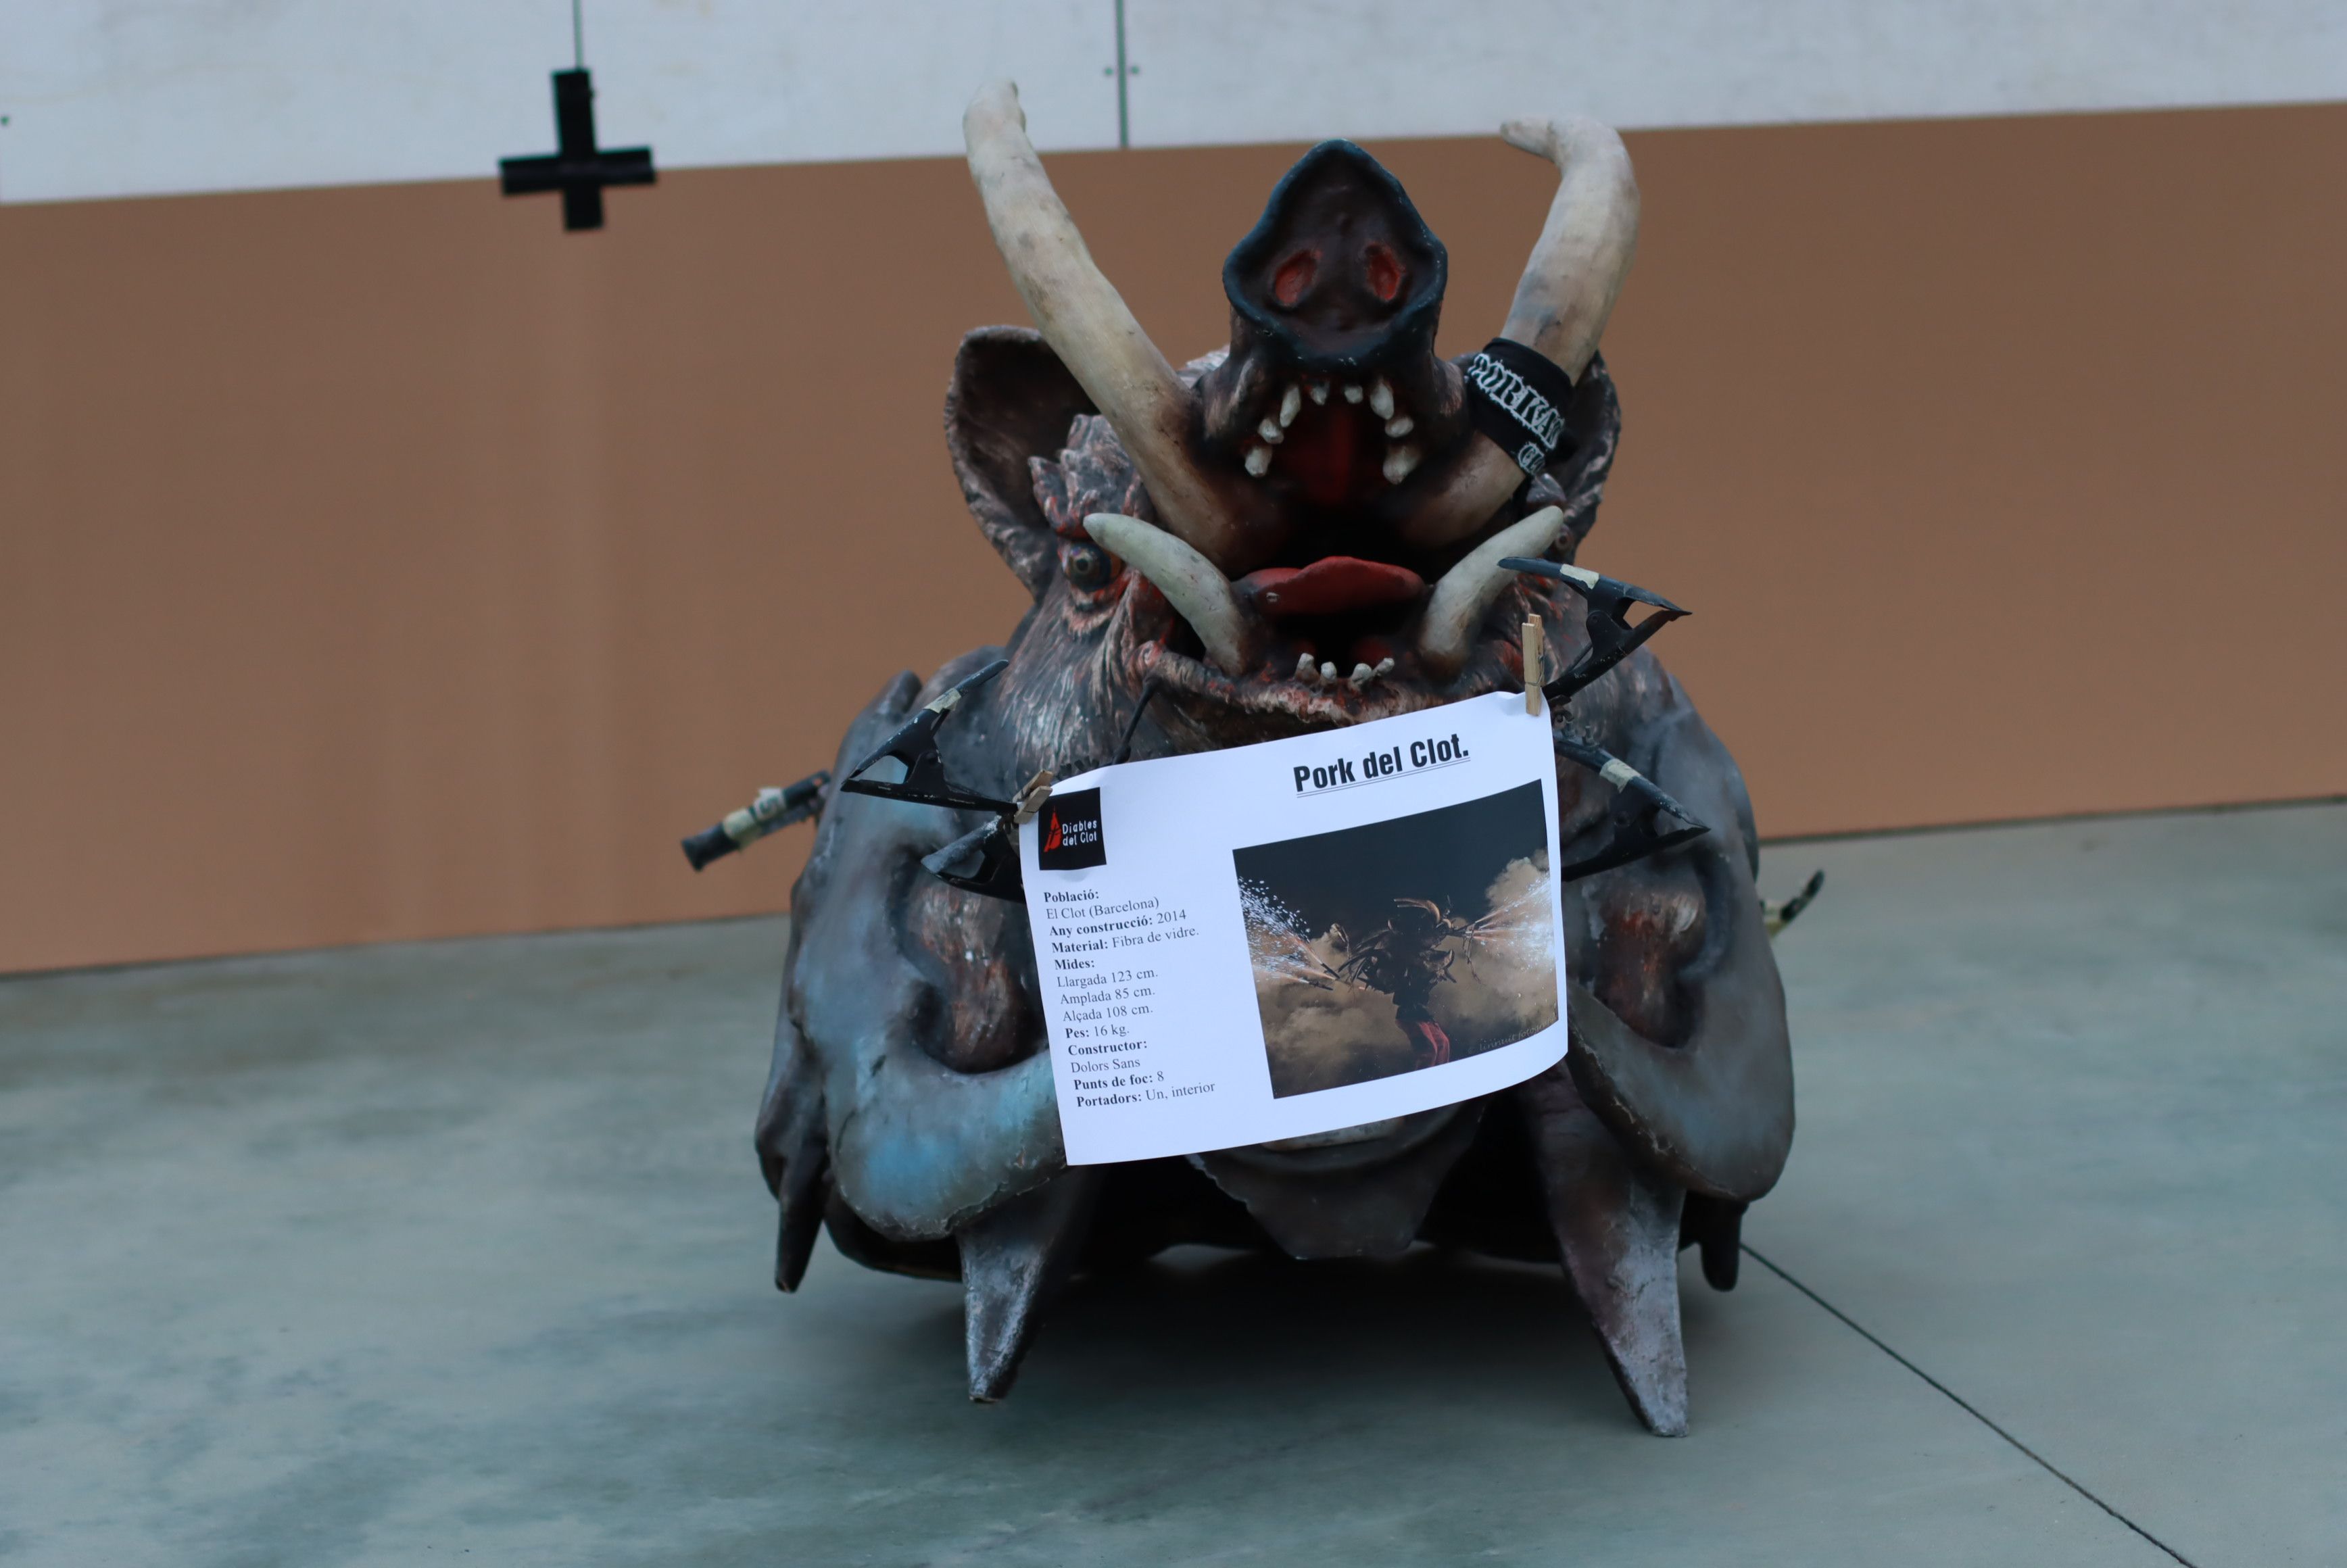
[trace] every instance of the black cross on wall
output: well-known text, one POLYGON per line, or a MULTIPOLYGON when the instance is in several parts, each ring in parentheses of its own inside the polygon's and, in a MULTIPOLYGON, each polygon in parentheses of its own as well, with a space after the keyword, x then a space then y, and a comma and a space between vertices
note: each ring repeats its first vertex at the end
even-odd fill
POLYGON ((651 149, 643 148, 601 150, 597 148, 593 115, 593 93, 588 69, 557 70, 552 76, 559 149, 555 154, 501 159, 502 190, 506 196, 561 191, 566 231, 600 230, 604 223, 603 187, 616 185, 647 185, 656 181, 651 149))

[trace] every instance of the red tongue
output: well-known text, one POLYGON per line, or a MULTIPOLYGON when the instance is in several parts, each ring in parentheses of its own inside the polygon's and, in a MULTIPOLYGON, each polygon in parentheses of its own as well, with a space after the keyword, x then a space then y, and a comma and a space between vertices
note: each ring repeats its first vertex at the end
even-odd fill
POLYGON ((1420 575, 1402 566, 1334 555, 1300 568, 1269 568, 1249 574, 1235 585, 1240 594, 1273 619, 1323 616, 1411 600, 1419 596, 1426 587, 1420 575))

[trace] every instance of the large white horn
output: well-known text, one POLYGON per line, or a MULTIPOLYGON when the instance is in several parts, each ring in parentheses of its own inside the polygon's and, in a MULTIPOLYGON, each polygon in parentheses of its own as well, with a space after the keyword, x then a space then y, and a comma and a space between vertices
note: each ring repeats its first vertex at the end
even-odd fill
POLYGON ((1239 601, 1230 583, 1209 560, 1181 539, 1150 523, 1122 515, 1102 513, 1087 516, 1084 527, 1098 544, 1124 559, 1157 587, 1197 634, 1211 661, 1233 678, 1244 677, 1253 666, 1261 640, 1260 622, 1239 601))
MULTIPOLYGON (((1579 380, 1594 356, 1635 254, 1640 198, 1626 150, 1614 130, 1590 118, 1562 120, 1511 120, 1501 132, 1511 145, 1549 159, 1560 170, 1560 184, 1500 335, 1534 349, 1579 380)), ((1472 439, 1469 452, 1436 491, 1423 498, 1403 532, 1408 541, 1427 548, 1450 542, 1478 529, 1522 482, 1522 473, 1494 443, 1472 439)))
POLYGON ((1579 118, 1559 120, 1514 119, 1504 124, 1501 135, 1512 145, 1552 160, 1562 177, 1546 221, 1522 275, 1501 335, 1539 351, 1577 380, 1594 355, 1635 255, 1640 201, 1629 158, 1617 133, 1594 119, 1579 118))
POLYGON ((1064 205, 1057 196, 1028 136, 1015 86, 1005 80, 982 88, 966 111, 964 126, 969 164, 1009 273, 1046 340, 1112 425, 1148 489, 1163 528, 1211 559, 1235 562, 1237 539, 1234 523, 1189 456, 1186 439, 1189 404, 1174 373, 1093 261, 1064 205))
POLYGON ((1419 653, 1429 673, 1437 679, 1449 679, 1464 665, 1474 634, 1493 603, 1516 575, 1498 563, 1506 556, 1540 556, 1553 544, 1563 526, 1563 510, 1552 506, 1533 513, 1485 540, 1443 575, 1432 591, 1418 639, 1419 653))

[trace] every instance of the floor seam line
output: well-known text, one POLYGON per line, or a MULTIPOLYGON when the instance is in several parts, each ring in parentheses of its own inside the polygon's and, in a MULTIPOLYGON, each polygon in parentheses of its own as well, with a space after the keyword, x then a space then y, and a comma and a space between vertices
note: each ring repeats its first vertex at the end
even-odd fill
POLYGON ((2186 1568, 2198 1568, 2191 1561, 2053 1464, 1992 1419, 1749 1245, 1739 1243, 1740 1250, 1975 1419, 2034 1463, 2186 1568))

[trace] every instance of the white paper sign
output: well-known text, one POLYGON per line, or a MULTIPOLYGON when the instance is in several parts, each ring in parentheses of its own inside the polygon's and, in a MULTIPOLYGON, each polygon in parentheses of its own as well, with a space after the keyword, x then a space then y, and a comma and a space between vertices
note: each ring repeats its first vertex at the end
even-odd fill
POLYGON ((1516 1084, 1558 1061, 1566 1050, 1553 750, 1547 714, 1527 715, 1521 694, 1501 694, 1292 740, 1103 768, 1063 782, 1020 835, 1020 850, 1068 1160, 1075 1165, 1165 1156, 1307 1136, 1449 1104, 1516 1084))

